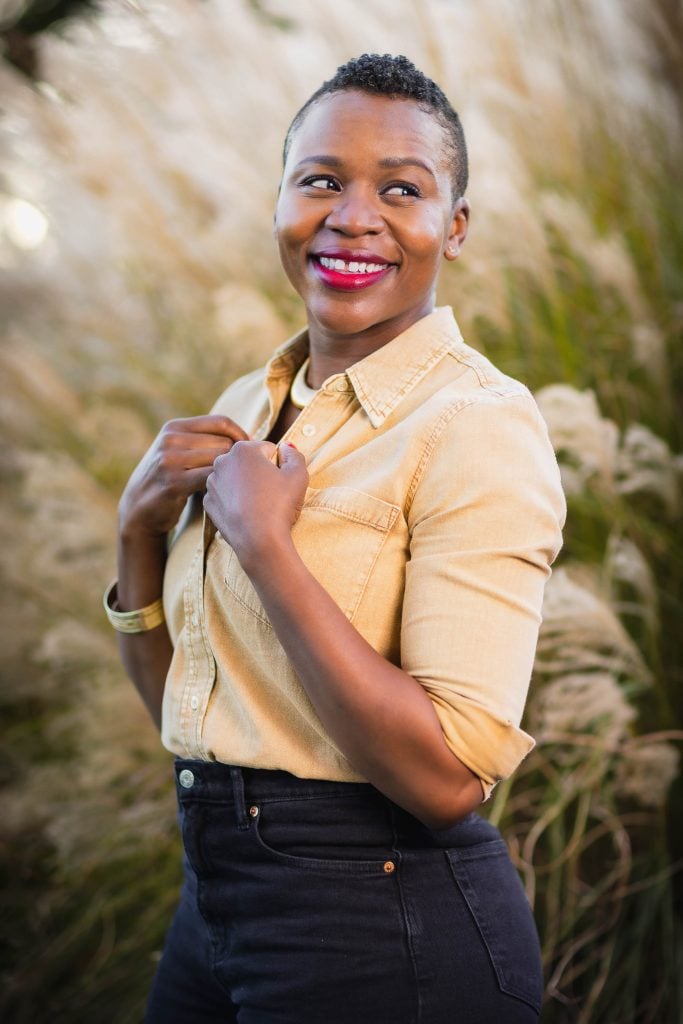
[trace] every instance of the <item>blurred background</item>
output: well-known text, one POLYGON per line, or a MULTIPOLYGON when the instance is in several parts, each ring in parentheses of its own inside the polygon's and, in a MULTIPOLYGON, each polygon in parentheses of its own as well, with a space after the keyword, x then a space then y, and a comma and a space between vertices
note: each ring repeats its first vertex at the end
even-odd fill
POLYGON ((339 0, 175 0, 24 3, 0 0, 0 258, 3 329, 0 555, 2 563, 2 886, 0 1011, 7 1022, 138 1022, 180 881, 169 760, 117 660, 114 636, 101 611, 101 591, 114 573, 115 504, 128 474, 166 418, 205 412, 230 379, 255 366, 303 322, 302 308, 280 272, 270 229, 284 132, 299 104, 342 62, 365 51, 404 53, 441 83, 462 117, 470 146, 472 225, 464 255, 443 276, 440 299, 453 305, 467 340, 533 389, 551 430, 570 504, 565 547, 549 584, 526 724, 539 744, 512 781, 499 786, 485 812, 502 828, 536 912, 546 966, 545 1024, 676 1023, 682 1018, 681 895, 683 789, 679 775, 683 570, 681 547, 683 254, 683 10, 679 0, 339 0))

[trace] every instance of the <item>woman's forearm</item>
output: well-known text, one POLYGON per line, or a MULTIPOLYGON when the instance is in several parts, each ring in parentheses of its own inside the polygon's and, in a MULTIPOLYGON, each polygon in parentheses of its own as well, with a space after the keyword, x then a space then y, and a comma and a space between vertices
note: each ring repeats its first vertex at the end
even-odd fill
MULTIPOLYGON (((166 537, 142 534, 131 535, 122 530, 118 543, 118 601, 121 611, 129 611, 147 606, 161 597, 166 556, 166 537)), ((118 633, 119 650, 126 671, 139 693, 157 727, 160 728, 163 690, 172 655, 172 646, 166 625, 163 623, 152 630, 137 634, 118 633)))
MULTIPOLYGON (((165 424, 129 479, 119 504, 118 576, 118 603, 122 612, 143 608, 159 599, 162 594, 168 532, 176 526, 189 497, 202 494, 216 457, 229 451, 235 441, 247 439, 245 431, 226 416, 212 415, 173 420, 165 424)), ((172 645, 165 625, 161 624, 152 630, 138 634, 119 634, 119 649, 126 671, 138 690, 156 725, 160 727, 163 690, 172 656, 172 645)))
POLYGON ((302 562, 289 537, 269 547, 268 558, 255 558, 245 567, 283 647, 328 733, 352 765, 381 791, 432 828, 445 827, 476 807, 483 797, 480 781, 452 752, 443 739, 442 729, 430 698, 415 679, 387 661, 368 644, 302 562))

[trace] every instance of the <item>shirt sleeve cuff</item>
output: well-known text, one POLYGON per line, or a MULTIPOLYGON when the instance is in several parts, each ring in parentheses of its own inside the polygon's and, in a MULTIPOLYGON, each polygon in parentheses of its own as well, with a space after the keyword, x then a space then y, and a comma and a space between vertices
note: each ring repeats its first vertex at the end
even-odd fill
POLYGON ((535 746, 535 740, 511 721, 500 718, 484 707, 468 702, 454 706, 431 694, 443 732, 445 740, 452 752, 480 779, 484 793, 484 799, 488 799, 496 783, 510 776, 535 746))

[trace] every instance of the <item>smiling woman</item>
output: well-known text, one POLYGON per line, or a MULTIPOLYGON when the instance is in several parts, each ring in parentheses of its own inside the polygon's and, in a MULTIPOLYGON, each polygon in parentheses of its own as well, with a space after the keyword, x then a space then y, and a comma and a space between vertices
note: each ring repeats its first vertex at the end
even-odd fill
POLYGON ((149 1001, 148 1022, 335 1023, 533 1022, 539 1017, 541 984, 538 944, 529 907, 499 834, 473 811, 534 745, 519 726, 534 656, 544 584, 559 547, 564 503, 548 434, 529 392, 464 343, 450 310, 433 308, 441 260, 456 259, 467 234, 466 151, 459 120, 441 91, 404 58, 365 56, 342 67, 300 110, 288 134, 274 226, 283 268, 307 307, 307 327, 278 350, 265 368, 233 383, 209 415, 168 423, 131 477, 120 503, 119 584, 106 598, 126 666, 176 759, 176 777, 186 855, 186 881, 149 1001))
POLYGON ((386 343, 433 309, 436 278, 443 257, 455 259, 465 238, 469 211, 467 199, 452 196, 452 173, 444 128, 414 100, 368 94, 355 88, 324 94, 310 107, 290 140, 276 212, 275 223, 282 264, 293 286, 305 300, 309 318, 309 331, 319 336, 315 348, 330 355, 323 363, 313 355, 309 376, 317 385, 334 370, 342 370, 350 346, 355 362, 386 343), (393 151, 387 153, 387 138, 393 151))

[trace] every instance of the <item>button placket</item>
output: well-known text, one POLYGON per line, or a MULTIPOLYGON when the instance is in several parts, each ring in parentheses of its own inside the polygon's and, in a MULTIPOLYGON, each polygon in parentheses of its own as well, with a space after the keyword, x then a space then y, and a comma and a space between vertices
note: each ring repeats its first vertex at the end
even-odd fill
POLYGON ((206 636, 203 610, 204 570, 206 550, 213 537, 208 536, 205 527, 201 543, 197 550, 189 573, 185 591, 185 617, 187 637, 188 672, 183 697, 183 712, 181 716, 184 745, 190 755, 203 756, 202 741, 202 721, 201 707, 212 687, 215 677, 215 662, 206 636))
POLYGON ((197 564, 201 553, 197 549, 189 571, 184 591, 184 614, 187 625, 187 657, 188 661, 186 681, 181 706, 182 710, 179 719, 183 742, 187 752, 191 753, 192 743, 192 726, 191 717, 187 712, 187 704, 189 697, 196 688, 197 674, 196 642, 192 626, 193 620, 196 616, 194 576, 197 570, 197 564))
MULTIPOLYGON (((297 435, 305 442, 310 442, 317 446, 322 446, 343 421, 340 417, 340 410, 347 406, 352 389, 345 377, 335 380, 331 380, 317 393, 315 398, 302 411, 292 428, 292 434, 297 435)), ((304 443, 302 452, 306 455, 310 454, 311 448, 304 443)))

